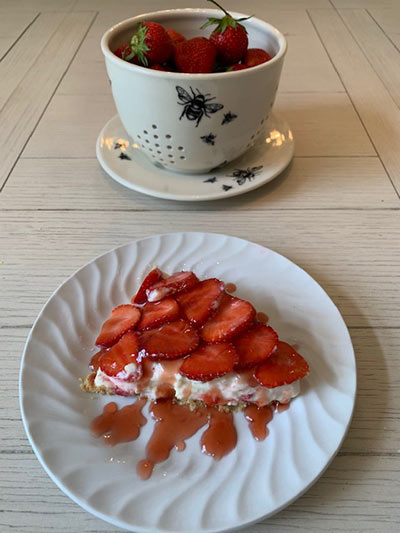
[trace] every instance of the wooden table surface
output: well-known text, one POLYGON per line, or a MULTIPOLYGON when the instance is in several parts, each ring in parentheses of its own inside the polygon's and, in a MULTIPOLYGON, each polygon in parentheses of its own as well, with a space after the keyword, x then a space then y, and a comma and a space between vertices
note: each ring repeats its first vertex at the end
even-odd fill
POLYGON ((100 37, 111 24, 138 13, 162 8, 206 5, 196 0, 113 0, 0 0, 0 330, 1 334, 0 443, 0 532, 108 532, 121 531, 84 512, 55 486, 38 463, 23 431, 18 402, 18 373, 23 346, 34 319, 54 289, 83 263, 117 245, 152 234, 168 231, 199 230, 225 233, 253 240, 278 251, 305 269, 322 285, 339 308, 349 328, 356 353, 358 373, 358 394, 353 422, 341 450, 323 476, 304 496, 274 517, 244 531, 253 533, 304 531, 400 531, 400 220, 400 0, 225 0, 225 7, 253 13, 277 26, 287 36, 289 47, 276 106, 293 127, 296 143, 294 162, 280 177, 256 191, 232 199, 196 204, 161 200, 130 191, 112 181, 101 169, 95 157, 95 141, 101 128, 115 112, 99 43, 100 37))

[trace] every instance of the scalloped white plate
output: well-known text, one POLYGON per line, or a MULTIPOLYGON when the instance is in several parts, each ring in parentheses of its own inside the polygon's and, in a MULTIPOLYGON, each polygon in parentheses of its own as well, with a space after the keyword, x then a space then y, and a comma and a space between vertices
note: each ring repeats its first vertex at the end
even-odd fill
MULTIPOLYGON (((20 373, 20 402, 23 421, 30 442, 40 462, 53 481, 72 499, 88 511, 116 526, 138 532, 209 533, 235 530, 272 515, 296 499, 320 476, 340 447, 351 419, 356 391, 356 374, 353 348, 346 326, 338 310, 324 291, 307 273, 279 254, 251 242, 223 235, 199 233, 176 233, 156 236, 134 241, 98 257, 78 271, 56 290, 39 315, 26 342, 20 373), (217 277, 237 285, 237 295, 251 301, 258 310, 266 312, 282 339, 298 344, 311 369, 310 375, 303 381, 301 395, 293 401, 289 410, 274 417, 269 426, 270 434, 264 442, 255 442, 250 433, 242 413, 234 414, 239 440, 236 449, 218 463, 200 452, 199 433, 190 438, 184 453, 173 451, 168 461, 156 466, 152 478, 143 482, 136 475, 136 463, 142 458, 153 423, 145 410, 148 420, 138 440, 109 448, 90 435, 89 424, 111 398, 85 394, 79 387, 79 378, 85 376, 97 332, 113 307, 128 301, 149 269, 153 264, 170 273, 179 270, 193 270, 200 278, 217 277)), ((117 397, 117 403, 121 406, 133 400, 117 397)))
MULTIPOLYGON (((161 163, 152 164, 140 145, 132 141, 122 125, 118 115, 114 116, 104 127, 100 133, 96 145, 96 153, 99 163, 112 179, 129 188, 148 195, 171 200, 188 201, 201 201, 221 199, 239 195, 255 189, 274 179, 288 166, 293 157, 294 151, 293 133, 285 119, 281 115, 272 114, 263 127, 263 132, 249 150, 239 158, 222 167, 205 174, 193 174, 172 172, 163 168, 161 163)), ((153 157, 158 157, 154 139, 148 140, 153 151, 153 157)))

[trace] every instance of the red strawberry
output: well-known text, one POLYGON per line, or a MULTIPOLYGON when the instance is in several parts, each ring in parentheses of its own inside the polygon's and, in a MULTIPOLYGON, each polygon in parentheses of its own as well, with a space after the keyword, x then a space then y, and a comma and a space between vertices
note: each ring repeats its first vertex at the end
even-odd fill
POLYGON ((253 49, 248 49, 244 57, 243 62, 247 67, 253 67, 268 61, 272 58, 265 50, 255 48, 253 49))
POLYGON ((146 290, 147 298, 149 302, 153 302, 161 300, 166 297, 191 288, 199 282, 199 280, 193 272, 182 271, 173 274, 167 278, 151 286, 151 288, 146 290))
POLYGON ((121 59, 129 61, 131 63, 138 64, 138 60, 137 58, 132 52, 131 48, 129 47, 129 43, 126 43, 114 51, 114 54, 121 59), (130 56, 129 60, 127 57, 130 56))
POLYGON ((255 379, 262 385, 269 388, 273 388, 279 386, 292 383, 305 376, 309 373, 309 366, 302 356, 295 351, 289 344, 279 341, 276 351, 264 362, 257 367, 254 373, 255 379))
POLYGON ((253 321, 256 313, 254 307, 248 302, 241 299, 224 294, 222 301, 216 312, 205 324, 201 332, 201 337, 207 342, 215 343, 225 341, 231 338, 242 330, 249 326, 253 321))
POLYGON ((104 353, 100 360, 100 367, 103 372, 110 376, 116 376, 121 372, 123 372, 126 365, 134 363, 136 366, 136 370, 129 380, 134 381, 140 379, 142 372, 141 364, 137 362, 138 348, 138 334, 135 332, 128 332, 109 350, 104 353))
POLYGON ((238 63, 236 64, 231 66, 227 68, 227 71, 236 71, 243 70, 248 68, 248 66, 244 64, 240 64, 238 63))
POLYGON ((271 327, 261 324, 246 332, 234 341, 234 345, 239 357, 239 362, 236 366, 236 370, 242 370, 256 365, 268 358, 274 351, 278 344, 278 335, 271 327))
POLYGON ((186 73, 209 73, 213 72, 216 58, 216 48, 209 40, 204 37, 198 37, 181 42, 176 45, 174 54, 175 64, 178 70, 178 71, 186 73))
POLYGON ((185 358, 180 368, 180 373, 190 379, 206 382, 223 375, 233 370, 234 366, 238 360, 237 354, 233 345, 229 343, 223 343, 219 344, 204 344, 195 350, 192 354, 185 358))
POLYGON ((210 315, 217 307, 224 290, 224 283, 215 278, 213 279, 208 279, 198 283, 195 287, 177 296, 177 300, 184 313, 190 322, 198 326, 202 325, 207 320, 210 315))
POLYGON ((197 347, 199 340, 198 334, 190 325, 187 321, 181 319, 164 325, 158 328, 149 330, 142 333, 139 341, 140 345, 140 349, 145 351, 146 355, 156 360, 169 359, 176 359, 191 352, 197 347))
POLYGON ((239 22, 249 19, 246 17, 239 19, 235 19, 222 7, 214 0, 209 0, 224 12, 225 16, 221 18, 217 18, 213 17, 209 18, 207 23, 202 26, 202 28, 216 24, 216 27, 211 34, 209 38, 212 43, 216 46, 217 52, 217 57, 218 61, 224 64, 229 64, 238 63, 242 58, 246 52, 248 44, 247 30, 239 22))
POLYGON ((141 314, 140 310, 132 305, 128 304, 126 305, 121 305, 117 307, 112 311, 111 316, 103 325, 100 334, 96 340, 96 344, 108 347, 116 343, 123 334, 135 327, 140 318, 141 314))
POLYGON ((152 327, 158 326, 164 323, 173 321, 178 319, 179 315, 179 307, 176 301, 171 298, 167 298, 161 301, 153 303, 148 303, 141 309, 142 313, 142 317, 138 324, 137 329, 142 330, 152 327))
POLYGON ((146 276, 139 289, 136 295, 131 299, 132 303, 141 304, 145 303, 147 300, 146 291, 155 284, 163 279, 163 275, 161 271, 157 268, 155 268, 146 276))
POLYGON ((161 71, 168 71, 168 70, 165 66, 158 64, 151 66, 151 69, 161 71))
POLYGON ((186 40, 184 36, 178 32, 172 29, 166 29, 166 32, 169 36, 171 40, 173 45, 175 46, 177 43, 182 42, 186 40))
MULTIPOLYGON (((171 40, 165 29, 158 23, 149 21, 149 22, 140 23, 137 31, 132 37, 130 42, 131 54, 137 56, 139 63, 144 66, 151 66, 157 64, 162 64, 169 60, 172 55, 173 47, 171 40)), ((129 55, 125 59, 130 60, 129 55)))

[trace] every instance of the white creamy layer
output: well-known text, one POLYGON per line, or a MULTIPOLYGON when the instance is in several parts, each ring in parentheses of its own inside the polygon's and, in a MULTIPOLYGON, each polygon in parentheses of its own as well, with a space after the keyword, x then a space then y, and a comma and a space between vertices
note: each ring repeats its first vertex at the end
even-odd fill
POLYGON ((151 366, 152 374, 147 383, 128 381, 133 375, 136 369, 128 368, 133 365, 127 365, 124 372, 115 377, 108 376, 99 367, 95 379, 95 385, 104 387, 128 395, 133 395, 140 392, 152 401, 158 398, 158 388, 166 383, 174 388, 176 398, 180 400, 203 400, 205 396, 218 399, 220 403, 235 405, 240 402, 253 402, 260 406, 267 405, 275 400, 281 403, 287 403, 300 393, 300 380, 295 381, 294 383, 273 388, 264 387, 260 385, 250 386, 248 380, 248 375, 231 372, 219 378, 206 382, 191 380, 183 376, 178 372, 171 373, 171 368, 166 369, 162 363, 154 362, 151 366))

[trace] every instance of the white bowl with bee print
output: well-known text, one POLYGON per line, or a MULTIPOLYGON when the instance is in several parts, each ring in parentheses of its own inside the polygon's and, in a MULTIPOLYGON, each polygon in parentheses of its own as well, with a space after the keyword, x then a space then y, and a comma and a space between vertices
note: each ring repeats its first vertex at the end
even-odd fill
MULTIPOLYGON (((101 42, 113 96, 121 121, 133 143, 139 146, 153 163, 173 171, 188 173, 203 173, 225 164, 240 156, 252 146, 262 131, 264 122, 268 119, 275 99, 287 46, 285 37, 275 28, 262 20, 253 17, 243 22, 249 36, 249 48, 262 48, 272 56, 271 60, 255 67, 238 71, 203 74, 192 74, 160 71, 132 64, 117 57, 113 52, 129 40, 141 21, 153 21, 180 32, 188 39, 198 36, 208 36, 211 29, 201 30, 202 26, 208 17, 220 16, 220 12, 213 9, 194 9, 188 8, 161 11, 140 15, 126 20, 114 26, 105 33, 101 42)), ((231 13, 236 18, 245 17, 239 13, 231 13)))

